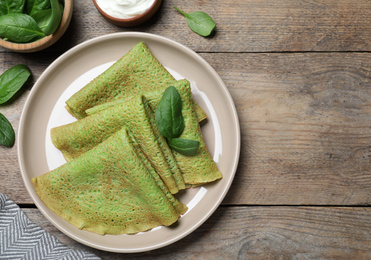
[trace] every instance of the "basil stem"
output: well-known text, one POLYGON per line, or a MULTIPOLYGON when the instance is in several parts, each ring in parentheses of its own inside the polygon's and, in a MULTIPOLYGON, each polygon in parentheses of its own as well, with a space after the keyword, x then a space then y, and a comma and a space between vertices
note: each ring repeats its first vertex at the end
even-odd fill
POLYGON ((13 128, 11 124, 4 115, 0 113, 0 145, 4 145, 8 147, 12 147, 14 145, 15 141, 15 133, 13 128))
POLYGON ((22 64, 20 64, 12 67, 0 75, 0 104, 1 104, 9 100, 26 82, 30 76, 31 72, 27 66, 22 64))
POLYGON ((214 30, 216 26, 216 25, 212 18, 207 14, 203 12, 198 11, 196 12, 192 12, 188 13, 184 12, 175 6, 173 7, 179 12, 186 18, 188 26, 189 26, 191 30, 200 35, 205 37, 210 35, 214 30))
POLYGON ((192 156, 196 154, 198 150, 200 143, 200 142, 194 140, 178 138, 174 138, 169 140, 169 146, 174 150, 184 155, 188 156, 192 156))
POLYGON ((159 130, 163 136, 169 139, 178 137, 182 132, 184 128, 184 119, 182 115, 182 110, 181 112, 182 107, 181 98, 176 88, 170 85, 165 91, 159 103, 155 112, 155 118, 156 124, 159 130))

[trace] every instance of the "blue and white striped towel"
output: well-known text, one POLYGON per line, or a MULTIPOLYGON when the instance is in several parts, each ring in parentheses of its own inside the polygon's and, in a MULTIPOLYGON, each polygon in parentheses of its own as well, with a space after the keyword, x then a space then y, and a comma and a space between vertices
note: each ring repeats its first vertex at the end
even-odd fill
POLYGON ((51 259, 76 260, 80 259, 93 260, 101 259, 100 258, 91 253, 80 250, 73 250, 62 243, 56 238, 31 221, 19 207, 11 200, 6 196, 0 193, 0 259, 29 259, 36 260, 51 259))

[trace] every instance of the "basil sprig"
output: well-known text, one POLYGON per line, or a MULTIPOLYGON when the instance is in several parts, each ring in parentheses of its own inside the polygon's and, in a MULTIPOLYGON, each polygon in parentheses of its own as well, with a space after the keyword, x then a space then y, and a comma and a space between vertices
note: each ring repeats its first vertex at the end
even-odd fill
POLYGON ((14 145, 15 141, 15 133, 13 128, 11 124, 4 115, 0 113, 0 144, 8 147, 12 147, 14 145))
POLYGON ((184 12, 175 6, 173 7, 186 18, 187 23, 191 30, 200 35, 205 37, 210 35, 214 30, 216 26, 216 25, 212 18, 207 14, 199 11, 193 12, 188 13, 184 12))
POLYGON ((156 124, 159 130, 164 137, 167 138, 169 146, 176 151, 184 155, 189 156, 195 155, 197 153, 200 143, 197 141, 188 139, 178 138, 183 131, 185 126, 184 119, 182 113, 182 107, 181 98, 177 90, 174 86, 169 86, 165 91, 159 103, 155 112, 155 118, 156 124))

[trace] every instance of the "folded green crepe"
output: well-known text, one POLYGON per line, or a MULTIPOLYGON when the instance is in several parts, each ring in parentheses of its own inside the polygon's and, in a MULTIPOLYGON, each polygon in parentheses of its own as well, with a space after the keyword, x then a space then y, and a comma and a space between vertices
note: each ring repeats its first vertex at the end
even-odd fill
MULTIPOLYGON (((179 138, 189 139, 199 141, 200 145, 197 154, 193 156, 185 156, 173 150, 173 154, 182 173, 183 178, 186 184, 197 185, 208 183, 222 178, 222 175, 212 158, 206 145, 199 125, 192 100, 192 94, 189 82, 186 80, 179 80, 174 86, 178 91, 182 100, 182 112, 185 122, 185 126, 183 131, 179 138)), ((153 98, 150 101, 153 107, 156 107, 161 98, 153 98)))
POLYGON ((150 121, 154 121, 153 114, 141 95, 129 97, 125 103, 123 103, 77 121, 51 129, 51 139, 53 143, 63 154, 67 161, 77 157, 82 154, 91 149, 125 126, 130 130, 153 167, 164 182, 172 194, 174 194, 185 188, 184 180, 169 147, 167 145, 166 141, 150 121))
POLYGON ((129 134, 128 130, 124 127, 105 141, 73 160, 48 173, 32 179, 37 193, 46 206, 58 215, 77 227, 81 229, 101 234, 131 234, 148 230, 161 225, 169 226, 178 220, 181 211, 187 210, 185 206, 179 211, 174 206, 175 198, 171 202, 168 198, 170 194, 165 194, 162 188, 158 185, 137 153, 129 134))
MULTIPOLYGON (((189 81, 182 79, 173 84, 173 85, 178 91, 182 99, 182 113, 185 120, 185 128, 180 138, 192 139, 200 142, 200 146, 198 152, 195 156, 185 156, 172 150, 178 166, 181 171, 185 183, 191 185, 198 185, 214 181, 222 178, 222 174, 218 169, 209 152, 202 135, 194 105, 189 81)), ((155 110, 163 94, 164 90, 159 91, 154 91, 144 94, 144 97, 153 110, 155 110)), ((98 112, 125 104, 128 100, 122 99, 95 107, 91 109, 87 110, 88 114, 93 115, 98 112)), ((155 125, 155 122, 150 122, 154 125, 155 125)))
MULTIPOLYGON (((163 90, 170 85, 176 82, 174 78, 156 58, 152 54, 144 42, 140 42, 126 54, 100 75, 94 79, 66 101, 66 109, 75 117, 79 119, 86 117, 86 110, 95 106, 118 99, 126 98, 132 95, 141 94, 151 91, 158 90, 163 90)), ((196 106, 200 119, 205 119, 206 115, 200 107, 196 106)))
MULTIPOLYGON (((111 107, 114 107, 126 102, 126 98, 123 98, 108 102, 98 105, 95 106, 86 110, 85 112, 87 116, 89 116, 111 107)), ((160 90, 156 90, 143 93, 143 95, 148 102, 149 105, 153 112, 154 111, 155 111, 158 103, 162 96, 164 92, 164 88, 160 90)), ((198 122, 203 122, 207 117, 207 116, 203 110, 192 100, 194 104, 196 112, 196 115, 198 122), (198 107, 200 112, 201 110, 201 113, 197 113, 197 109, 198 107)), ((188 80, 182 79, 172 84, 173 86, 178 85, 185 84, 189 84, 188 80)))
POLYGON ((164 183, 150 163, 141 149, 139 145, 135 139, 130 131, 128 131, 130 139, 135 150, 138 156, 154 179, 159 187, 160 187, 174 207, 179 214, 184 214, 188 209, 188 207, 177 200, 169 190, 164 183))

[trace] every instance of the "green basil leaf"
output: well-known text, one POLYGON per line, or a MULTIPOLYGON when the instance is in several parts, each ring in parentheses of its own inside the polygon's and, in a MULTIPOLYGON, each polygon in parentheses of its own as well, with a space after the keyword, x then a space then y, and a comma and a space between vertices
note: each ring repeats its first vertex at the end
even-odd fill
POLYGON ((181 154, 188 156, 192 156, 196 154, 198 150, 200 143, 200 142, 194 140, 179 138, 173 138, 168 141, 169 146, 174 150, 180 153, 181 154))
POLYGON ((8 147, 12 147, 14 145, 15 141, 15 133, 13 128, 11 124, 4 115, 0 113, 0 144, 8 147))
POLYGON ((212 18, 207 14, 206 13, 197 11, 198 12, 193 12, 187 13, 182 11, 178 8, 174 6, 175 9, 179 12, 186 18, 188 26, 192 29, 191 30, 198 34, 202 36, 209 36, 214 30, 216 26, 216 25, 212 18))
POLYGON ((0 0, 0 15, 3 15, 11 13, 23 13, 23 12, 25 8, 25 4, 26 0, 0 0))
POLYGON ((0 17, 0 37, 16 43, 25 43, 34 41, 44 37, 46 36, 38 26, 35 20, 30 16, 26 14, 14 13, 12 14, 7 14, 0 17))
POLYGON ((0 76, 0 104, 1 104, 7 101, 23 86, 30 76, 31 72, 27 66, 22 64, 20 64, 12 67, 6 71, 1 75, 0 76))
POLYGON ((179 137, 184 129, 184 119, 182 113, 182 107, 181 98, 176 88, 170 85, 165 91, 159 103, 155 112, 155 118, 156 124, 159 130, 163 136, 169 139, 179 137))

